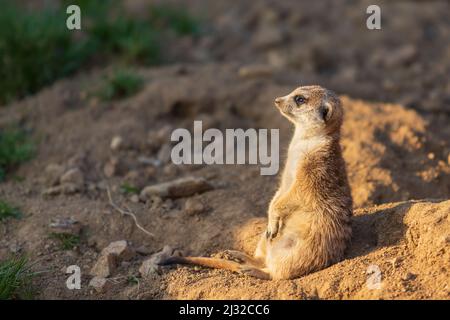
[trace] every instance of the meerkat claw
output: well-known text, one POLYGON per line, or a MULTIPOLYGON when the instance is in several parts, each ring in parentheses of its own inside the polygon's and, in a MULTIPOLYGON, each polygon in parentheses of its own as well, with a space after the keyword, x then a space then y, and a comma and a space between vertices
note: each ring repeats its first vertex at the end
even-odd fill
POLYGON ((270 222, 266 231, 266 238, 269 240, 271 240, 277 236, 279 230, 280 222, 278 218, 277 220, 274 220, 271 224, 270 222))

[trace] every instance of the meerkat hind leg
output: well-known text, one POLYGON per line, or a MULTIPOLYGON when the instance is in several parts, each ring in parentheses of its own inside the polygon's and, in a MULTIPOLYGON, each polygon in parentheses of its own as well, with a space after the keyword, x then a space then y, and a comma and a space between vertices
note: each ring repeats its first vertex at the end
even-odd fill
POLYGON ((242 265, 242 266, 239 271, 239 273, 247 275, 263 280, 271 280, 271 276, 267 268, 259 268, 255 266, 249 265, 242 265))
POLYGON ((260 261, 265 261, 266 259, 267 249, 268 243, 267 238, 265 233, 263 233, 257 245, 254 255, 255 259, 259 260, 260 261))
POLYGON ((260 267, 264 267, 264 261, 260 259, 251 256, 243 252, 235 250, 226 250, 225 253, 231 257, 229 258, 235 259, 241 262, 246 265, 252 265, 260 267))

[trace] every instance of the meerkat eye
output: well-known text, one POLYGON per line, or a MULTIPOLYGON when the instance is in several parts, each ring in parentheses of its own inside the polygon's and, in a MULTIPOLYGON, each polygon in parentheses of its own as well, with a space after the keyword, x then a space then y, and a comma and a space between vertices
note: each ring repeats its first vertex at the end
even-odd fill
POLYGON ((296 95, 295 97, 294 95, 294 102, 295 102, 297 106, 299 106, 305 103, 306 101, 305 97, 304 97, 300 95, 296 95))

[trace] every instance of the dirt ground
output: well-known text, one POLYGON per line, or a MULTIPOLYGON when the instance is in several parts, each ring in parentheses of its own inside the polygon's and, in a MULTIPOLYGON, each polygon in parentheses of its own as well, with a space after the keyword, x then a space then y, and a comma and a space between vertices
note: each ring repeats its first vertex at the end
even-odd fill
MULTIPOLYGON (((191 11, 205 19, 205 33, 198 38, 186 37, 166 48, 168 57, 174 62, 164 66, 137 70, 145 79, 145 87, 133 97, 121 101, 101 102, 85 93, 99 82, 108 69, 92 70, 58 82, 35 95, 0 109, 0 126, 15 121, 29 129, 38 142, 37 156, 14 172, 25 179, 19 182, 11 179, 0 185, 0 196, 20 206, 25 215, 21 220, 10 220, 0 226, 0 260, 14 251, 26 252, 36 264, 34 269, 44 271, 35 281, 39 299, 450 299, 450 82, 450 23, 448 17, 450 5, 447 1, 414 1, 382 2, 382 31, 370 31, 365 28, 365 9, 371 1, 301 3, 297 1, 225 1, 191 1, 191 11), (281 150, 286 150, 293 127, 274 109, 273 100, 301 84, 319 84, 340 93, 346 113, 342 134, 342 146, 354 200, 353 239, 345 260, 326 269, 295 280, 283 281, 262 281, 226 271, 187 267, 166 267, 143 278, 138 270, 145 259, 167 245, 179 248, 186 254, 211 255, 226 249, 239 249, 251 253, 264 229, 267 206, 277 187, 277 177, 260 175, 259 166, 241 165, 207 166, 173 165, 168 158, 171 128, 193 128, 193 120, 202 120, 204 128, 280 128, 281 150), (203 177, 213 185, 212 190, 186 198, 139 201, 119 190, 125 182, 139 188, 185 176, 203 177), (111 286, 101 294, 89 287, 90 271, 105 246, 116 240, 127 240, 140 252, 130 261, 122 262, 109 278, 111 286), (70 217, 82 224, 81 243, 73 250, 61 250, 50 236, 52 219, 70 217), (83 175, 83 185, 76 191, 54 195, 47 193, 56 184, 55 175, 77 167, 83 175), (132 219, 117 212, 109 204, 105 186, 110 186, 116 204, 133 211, 141 225, 156 235, 151 238, 136 227, 132 219), (79 265, 82 272, 82 289, 67 290, 65 270, 70 265, 79 265), (369 284, 374 265, 381 273, 381 287, 373 289, 369 284), (201 203, 205 209, 194 215, 184 208, 187 201, 201 203), (116 135, 123 138, 120 148, 111 149, 111 141, 116 135)), ((142 1, 127 1, 129 10, 137 12, 142 1)))

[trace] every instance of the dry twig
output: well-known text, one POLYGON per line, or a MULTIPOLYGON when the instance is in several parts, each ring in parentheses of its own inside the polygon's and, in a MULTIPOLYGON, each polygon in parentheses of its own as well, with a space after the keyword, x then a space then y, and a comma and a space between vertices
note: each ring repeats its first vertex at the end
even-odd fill
POLYGON ((138 222, 135 214, 129 210, 124 210, 114 203, 114 202, 111 195, 111 193, 108 185, 107 188, 107 192, 109 200, 110 205, 115 209, 121 213, 123 215, 127 215, 132 217, 134 221, 136 226, 142 231, 148 235, 152 237, 154 237, 156 236, 152 233, 148 231, 139 224, 138 222))

